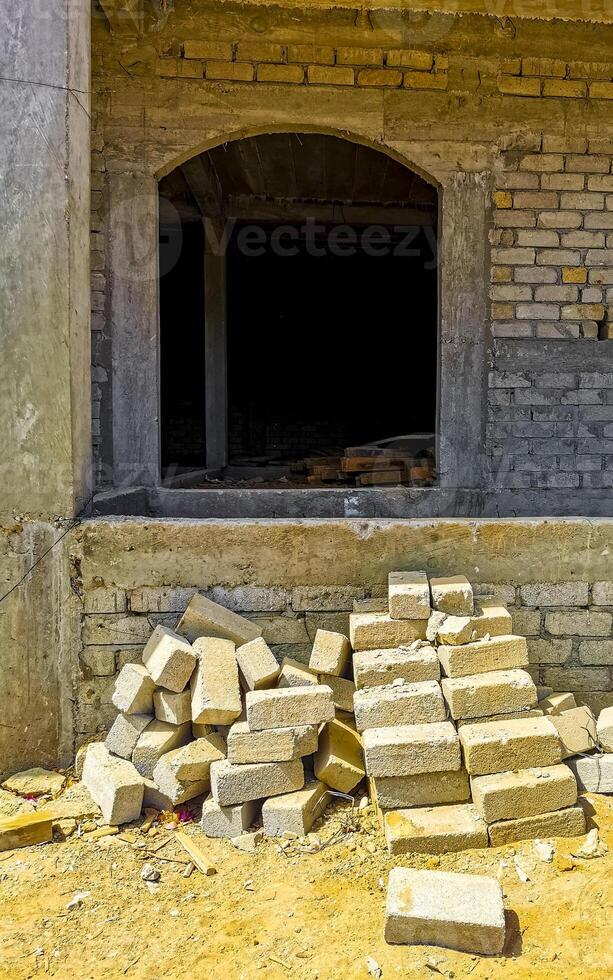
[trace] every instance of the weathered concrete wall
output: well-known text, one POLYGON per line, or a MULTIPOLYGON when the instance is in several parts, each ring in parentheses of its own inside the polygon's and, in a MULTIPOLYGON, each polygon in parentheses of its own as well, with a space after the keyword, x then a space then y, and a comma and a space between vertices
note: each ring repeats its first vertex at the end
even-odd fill
MULTIPOLYGON (((613 305, 612 189, 613 124, 613 27, 599 24, 512 20, 457 14, 413 14, 399 10, 376 10, 368 17, 305 2, 272 6, 186 2, 137 37, 113 36, 101 20, 95 28, 93 251, 94 269, 94 410, 100 483, 123 483, 113 467, 113 428, 125 424, 116 414, 122 398, 113 390, 113 331, 125 312, 114 305, 110 280, 115 274, 104 231, 113 228, 108 189, 124 173, 143 185, 218 142, 259 132, 302 129, 338 133, 382 148, 439 183, 442 201, 440 467, 443 487, 491 487, 517 490, 518 511, 529 514, 533 499, 521 491, 548 487, 575 491, 612 486, 613 341, 604 340, 613 305)), ((147 361, 149 326, 134 341, 147 361)))
POLYGON ((0 1, 0 267, 2 274, 0 293, 0 647, 2 654, 0 673, 0 776, 26 764, 67 762, 72 746, 71 673, 78 631, 72 621, 68 563, 60 538, 66 525, 89 499, 91 486, 89 224, 90 112, 90 4, 85 0, 66 0, 54 3, 0 1))
POLYGON ((613 522, 584 520, 484 521, 456 520, 422 521, 175 521, 119 518, 85 522, 72 536, 70 550, 83 602, 83 647, 76 690, 78 741, 109 725, 115 714, 110 702, 115 674, 125 662, 138 660, 151 629, 159 622, 172 626, 195 590, 258 620, 276 654, 307 660, 316 628, 346 629, 354 598, 385 595, 389 570, 424 567, 430 574, 466 573, 480 595, 496 595, 512 609, 516 631, 528 637, 534 677, 556 688, 576 691, 578 699, 597 710, 613 701, 613 522))

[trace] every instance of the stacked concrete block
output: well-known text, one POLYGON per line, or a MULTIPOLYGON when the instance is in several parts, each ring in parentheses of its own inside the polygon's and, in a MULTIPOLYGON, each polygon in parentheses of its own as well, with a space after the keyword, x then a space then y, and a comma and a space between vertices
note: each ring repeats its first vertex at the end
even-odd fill
POLYGON ((250 729, 247 721, 233 723, 227 738, 227 757, 230 762, 237 764, 245 764, 263 762, 280 762, 293 760, 316 752, 318 743, 318 725, 310 725, 254 731, 250 729))
POLYGON ((213 763, 210 770, 211 790, 214 801, 221 807, 225 807, 293 792, 304 787, 304 771, 302 761, 297 759, 285 762, 273 762, 237 765, 226 760, 213 763))
POLYGON ((402 681, 389 685, 370 688, 363 688, 354 694, 354 711, 357 730, 361 732, 370 729, 402 725, 426 724, 445 721, 446 715, 445 705, 440 685, 435 681, 427 681, 414 684, 409 684, 402 681))
POLYGON ((154 692, 153 700, 155 716, 158 720, 177 725, 179 725, 192 720, 191 708, 191 696, 189 690, 184 690, 178 693, 163 689, 159 689, 154 692))
POLYGON ((315 776, 333 790, 344 793, 350 793, 365 776, 362 742, 352 722, 336 718, 324 725, 320 733, 318 749, 314 756, 314 768, 315 776))
POLYGON ((391 854, 412 853, 444 853, 488 846, 488 830, 485 822, 473 804, 464 804, 394 810, 386 813, 384 819, 384 828, 388 849, 391 854))
POLYGON ((263 638, 259 637, 238 647, 236 651, 236 657, 240 671, 248 690, 266 689, 274 686, 280 673, 280 668, 272 652, 263 638))
POLYGON ((240 716, 242 708, 242 703, 234 641, 226 639, 213 637, 200 637, 194 641, 194 649, 197 655, 197 663, 190 682, 191 690, 192 720, 197 723, 203 723, 217 725, 229 725, 240 716))
POLYGON ((309 725, 317 725, 333 718, 335 713, 331 689, 325 685, 282 688, 272 690, 247 692, 246 698, 246 709, 248 726, 253 731, 309 725))
POLYGON ((196 664, 196 656, 191 645, 182 637, 162 625, 158 625, 154 630, 143 651, 142 659, 155 685, 177 693, 182 692, 189 681, 196 664))
POLYGON ((144 664, 130 663, 123 667, 117 678, 112 699, 114 706, 121 712, 128 714, 153 715, 153 695, 156 685, 144 664))
POLYGON ((324 811, 328 797, 326 784, 314 779, 302 789, 295 792, 267 799, 262 806, 262 818, 264 831, 268 836, 279 837, 286 833, 296 834, 301 837, 309 832, 314 822, 324 811))
POLYGON ((291 658, 285 657, 282 661, 279 675, 277 681, 277 687, 299 687, 309 685, 315 685, 319 683, 317 675, 311 672, 309 668, 304 664, 291 658))
POLYGON ((358 651, 378 649, 388 649, 411 644, 417 640, 426 640, 427 619, 394 619, 386 612, 356 613, 350 615, 350 641, 354 651, 358 651))
POLYGON ((319 628, 316 633, 308 668, 313 672, 320 674, 327 674, 341 677, 345 674, 349 661, 351 646, 347 637, 342 634, 319 628))
POLYGON ((613 753, 613 706, 604 709, 600 712, 597 723, 597 736, 598 742, 603 751, 607 753, 613 753))
POLYGON ((131 762, 113 755, 102 742, 96 742, 89 745, 86 752, 82 776, 82 781, 101 810, 104 818, 110 825, 117 825, 135 820, 140 816, 144 791, 144 781, 131 762))
POLYGON ((537 707, 536 686, 528 673, 522 670, 495 671, 454 678, 443 678, 442 683, 443 693, 453 719, 485 718, 489 715, 526 710, 537 707))
POLYGON ((421 642, 412 646, 387 649, 373 649, 354 653, 353 660, 354 681, 357 689, 380 685, 387 685, 399 680, 409 683, 415 683, 440 679, 440 665, 436 650, 432 646, 421 642))
POLYGON ((190 741, 192 736, 190 722, 182 725, 174 725, 159 721, 155 719, 147 726, 139 737, 132 754, 132 761, 137 770, 143 777, 152 778, 155 767, 162 756, 166 753, 185 744, 190 741))
POLYGON ((214 637, 231 640, 235 645, 242 645, 256 639, 262 635, 262 630, 256 624, 199 594, 191 599, 176 628, 177 633, 185 637, 192 643, 200 637, 214 637))
POLYGON ((414 572, 389 572, 389 614, 394 619, 419 620, 428 620, 431 614, 430 597, 430 589, 427 574, 422 571, 414 572))
POLYGON ((483 603, 479 609, 475 609, 475 616, 460 616, 450 615, 445 617, 437 628, 437 640, 440 645, 452 645, 465 644, 482 639, 487 636, 494 637, 510 635, 512 624, 512 618, 507 609, 502 606, 483 603))
POLYGON ((434 578, 430 579, 430 585, 433 610, 455 616, 472 616, 474 612, 474 600, 472 587, 467 579, 462 575, 458 576, 434 578))

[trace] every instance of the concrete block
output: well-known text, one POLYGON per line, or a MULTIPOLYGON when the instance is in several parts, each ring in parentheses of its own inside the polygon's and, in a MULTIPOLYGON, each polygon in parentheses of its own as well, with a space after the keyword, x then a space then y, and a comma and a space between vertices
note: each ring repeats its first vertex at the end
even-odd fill
POLYGON ((453 719, 464 719, 481 717, 491 714, 511 712, 536 707, 537 702, 536 687, 529 674, 522 670, 501 670, 455 678, 444 678, 441 683, 444 696, 453 719))
POLYGON ((584 810, 578 806, 533 816, 529 816, 517 819, 505 820, 489 825, 488 830, 491 847, 504 845, 518 841, 538 838, 561 837, 578 837, 586 833, 586 824, 584 810))
POLYGON ((433 724, 411 725, 366 730, 363 735, 363 748, 367 774, 372 777, 401 776, 457 770, 461 765, 460 742, 454 725, 449 721, 433 724))
POLYGON ((368 729, 402 725, 426 724, 445 721, 446 709, 440 685, 435 681, 427 681, 415 684, 399 683, 383 686, 363 688, 354 694, 354 711, 357 731, 363 732, 368 729))
POLYGON ((336 710, 353 713, 353 699, 356 689, 354 682, 346 678, 323 673, 318 676, 319 683, 327 685, 332 690, 332 699, 336 710))
POLYGON ((142 777, 137 771, 132 763, 111 754, 103 743, 97 742, 88 746, 84 761, 82 781, 93 799, 98 805, 106 822, 111 825, 118 825, 136 820, 140 815, 143 801, 144 785, 142 777))
POLYGON ((263 631, 258 625, 199 594, 192 597, 176 628, 177 632, 188 639, 192 644, 198 637, 215 637, 230 640, 237 645, 242 645, 261 636, 263 631))
POLYGON ((280 667, 264 638, 260 637, 236 648, 236 658, 241 673, 246 685, 249 690, 264 689, 274 686, 280 673, 280 667))
POLYGON ((153 781, 161 794, 171 800, 173 807, 186 802, 208 792, 210 788, 210 781, 208 777, 198 780, 179 780, 173 771, 176 754, 182 752, 181 748, 171 751, 162 756, 156 764, 153 774, 153 781))
POLYGON ((329 787, 343 793, 350 793, 365 776, 365 771, 361 740, 350 720, 336 718, 323 726, 319 738, 319 744, 313 760, 315 776, 329 787))
POLYGON ((286 687, 300 687, 309 685, 313 686, 319 683, 317 675, 313 674, 306 665, 290 658, 284 657, 281 664, 281 670, 277 682, 277 687, 281 688, 286 687))
POLYGON ((312 754, 317 750, 318 740, 318 730, 317 725, 282 728, 258 731, 251 731, 246 721, 238 721, 233 724, 228 734, 227 743, 227 759, 234 764, 245 764, 265 762, 279 762, 288 761, 312 754))
POLYGON ((209 837, 216 838, 230 838, 235 837, 248 830, 257 818, 260 808, 260 800, 254 800, 239 804, 223 807, 216 803, 211 795, 203 802, 201 825, 204 834, 209 837))
POLYGON ((488 838, 487 825, 476 809, 471 803, 464 804, 394 810, 386 812, 384 816, 384 828, 389 854, 420 853, 438 854, 488 846, 488 838))
POLYGON ((505 920, 502 889, 498 880, 484 876, 403 868, 393 868, 389 876, 385 918, 385 940, 389 943, 404 943, 414 945, 433 945, 477 954, 497 955, 502 952, 505 940, 505 920))
POLYGON ((554 715, 558 715, 563 711, 570 710, 577 707, 575 696, 571 693, 558 693, 554 692, 539 701, 538 705, 545 714, 549 716, 554 715))
POLYGON ((126 759, 130 759, 140 736, 153 719, 150 715, 131 715, 119 713, 111 727, 104 743, 109 752, 126 759))
POLYGON ((355 653, 353 657, 353 667, 355 684, 357 689, 389 684, 396 680, 401 679, 408 683, 414 683, 428 681, 438 681, 440 677, 440 665, 436 651, 432 646, 424 645, 416 648, 404 647, 393 649, 375 649, 355 653))
POLYGON ((187 723, 177 726, 156 720, 153 720, 142 733, 139 738, 132 755, 132 762, 141 776, 152 779, 154 769, 161 756, 191 740, 191 725, 187 723))
POLYGON ((223 807, 279 795, 301 789, 304 784, 304 770, 300 758, 292 761, 236 765, 226 760, 213 763, 210 771, 211 789, 214 800, 223 807))
POLYGON ((561 762, 561 747, 559 737, 549 718, 541 717, 483 724, 466 724, 460 728, 459 737, 461 743, 466 767, 470 775, 484 775, 506 771, 556 765, 561 762))
POLYGON ((150 808, 163 812, 172 812, 174 805, 172 799, 160 790, 152 779, 143 778, 144 786, 143 809, 150 808))
POLYGON ((114 706, 120 711, 127 714, 153 714, 153 694, 155 687, 154 681, 143 664, 129 663, 123 667, 117 678, 112 699, 114 706))
POLYGON ((433 609, 454 616, 474 616, 474 601, 472 588, 468 580, 463 576, 453 576, 451 577, 431 578, 430 585, 433 609))
POLYGON ((309 725, 317 725, 334 717, 334 707, 331 689, 325 685, 300 687, 280 688, 273 690, 247 692, 246 698, 246 711, 249 728, 253 731, 309 725))
POLYGON ((543 717, 543 712, 537 708, 514 712, 501 713, 478 718, 464 719, 458 719, 456 723, 458 730, 464 725, 483 724, 501 721, 501 722, 513 720, 537 717, 543 717))
POLYGON ((606 793, 613 793, 613 754, 606 754, 602 756, 595 755, 589 756, 576 756, 568 759, 564 762, 571 770, 575 776, 578 788, 581 792, 606 793))
POLYGON ((396 648, 403 645, 409 645, 416 640, 425 640, 426 636, 427 620, 392 619, 388 613, 355 613, 350 615, 350 640, 354 651, 396 648))
POLYGON ((443 670, 448 677, 455 678, 495 671, 525 667, 529 665, 528 644, 524 637, 508 635, 477 640, 463 645, 439 645, 438 654, 443 670))
POLYGON ((144 649, 142 659, 156 685, 177 693, 183 691, 187 684, 196 665, 196 656, 190 644, 181 636, 162 625, 157 625, 144 649))
POLYGON ((214 733, 189 742, 167 754, 163 757, 166 761, 172 774, 181 782, 208 779, 210 774, 210 767, 212 763, 226 758, 226 742, 219 733, 214 733))
POLYGON ((319 780, 312 780, 302 790, 265 800, 262 807, 262 815, 263 827, 265 834, 272 837, 279 837, 286 833, 292 833, 303 836, 309 832, 316 819, 321 816, 326 807, 328 787, 319 780))
POLYGON ((492 605, 484 605, 475 610, 475 616, 447 616, 437 631, 437 637, 439 644, 450 645, 466 644, 483 638, 487 635, 492 637, 509 636, 512 631, 512 618, 507 609, 502 606, 492 605))
POLYGON ((596 748, 597 738, 597 732, 596 719, 587 705, 563 711, 560 715, 550 715, 549 719, 556 729, 560 739, 563 759, 581 753, 588 753, 596 748))
POLYGON ((600 745, 604 752, 613 753, 613 706, 602 709, 598 717, 597 726, 597 737, 600 745))
POLYGON ((153 697, 155 716, 158 720, 177 725, 184 723, 191 720, 191 693, 190 689, 177 693, 162 688, 155 691, 153 697))
POLYGON ((473 801, 478 811, 487 823, 532 816, 572 806, 576 803, 577 797, 576 781, 567 766, 561 765, 534 768, 472 777, 470 782, 473 801))
POLYGON ((427 574, 422 571, 409 572, 398 571, 389 573, 388 579, 389 589, 389 614, 394 619, 420 620, 429 618, 431 612, 430 601, 430 589, 427 574))
POLYGON ((432 806, 443 804, 464 802, 470 800, 470 789, 468 773, 463 768, 454 771, 431 773, 425 773, 409 776, 393 776, 374 779, 378 806, 383 810, 393 810, 423 806, 432 806))
POLYGON ((228 725, 238 718, 242 709, 241 695, 234 641, 228 639, 207 637, 195 639, 193 648, 197 656, 197 664, 190 681, 191 689, 192 720, 197 723, 220 725, 228 725))
POLYGON ((349 660, 351 648, 348 638, 342 634, 319 628, 316 633, 308 668, 314 672, 341 676, 345 673, 349 660))

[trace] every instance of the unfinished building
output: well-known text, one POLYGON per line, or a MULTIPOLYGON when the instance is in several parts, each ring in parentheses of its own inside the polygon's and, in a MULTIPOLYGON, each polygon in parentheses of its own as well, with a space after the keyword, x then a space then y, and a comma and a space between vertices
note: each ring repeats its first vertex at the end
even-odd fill
POLYGON ((0 771, 38 762, 55 764, 114 719, 111 692, 122 665, 139 659, 153 624, 172 622, 198 590, 257 621, 275 654, 304 660, 318 627, 346 630, 354 599, 385 594, 390 569, 466 574, 477 595, 494 595, 512 607, 515 631, 527 637, 533 677, 597 709, 613 703, 613 339, 613 17, 604 0, 503 3, 460 0, 212 2, 201 0, 66 0, 48 12, 33 2, 3 12, 1 143, 2 290, 0 627, 6 665, 1 677, 0 771), (365 462, 374 442, 400 436, 379 470, 365 462))

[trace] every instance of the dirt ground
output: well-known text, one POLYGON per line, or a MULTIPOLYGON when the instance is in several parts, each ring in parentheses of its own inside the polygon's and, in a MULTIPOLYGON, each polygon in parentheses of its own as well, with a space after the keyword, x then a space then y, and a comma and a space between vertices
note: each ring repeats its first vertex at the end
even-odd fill
POLYGON ((0 854, 0 978, 26 978, 44 975, 81 980, 105 977, 155 978, 300 978, 369 978, 367 956, 375 960, 384 977, 515 978, 603 978, 613 976, 611 916, 613 909, 613 797, 593 796, 586 804, 610 852, 590 860, 571 857, 583 840, 556 840, 554 862, 542 862, 531 841, 493 849, 430 857, 423 855, 389 857, 373 810, 354 811, 345 803, 334 803, 307 842, 264 840, 253 854, 237 851, 230 842, 204 838, 196 823, 183 827, 203 848, 218 872, 208 878, 197 871, 184 878, 188 857, 171 830, 160 828, 143 835, 136 826, 97 840, 81 837, 0 854), (506 952, 499 958, 480 957, 435 947, 387 946, 383 938, 385 891, 389 869, 398 865, 499 875, 503 885, 508 922, 506 952), (158 884, 145 883, 139 874, 147 861, 162 873, 158 884), (78 891, 86 893, 74 909, 67 908, 78 891))

